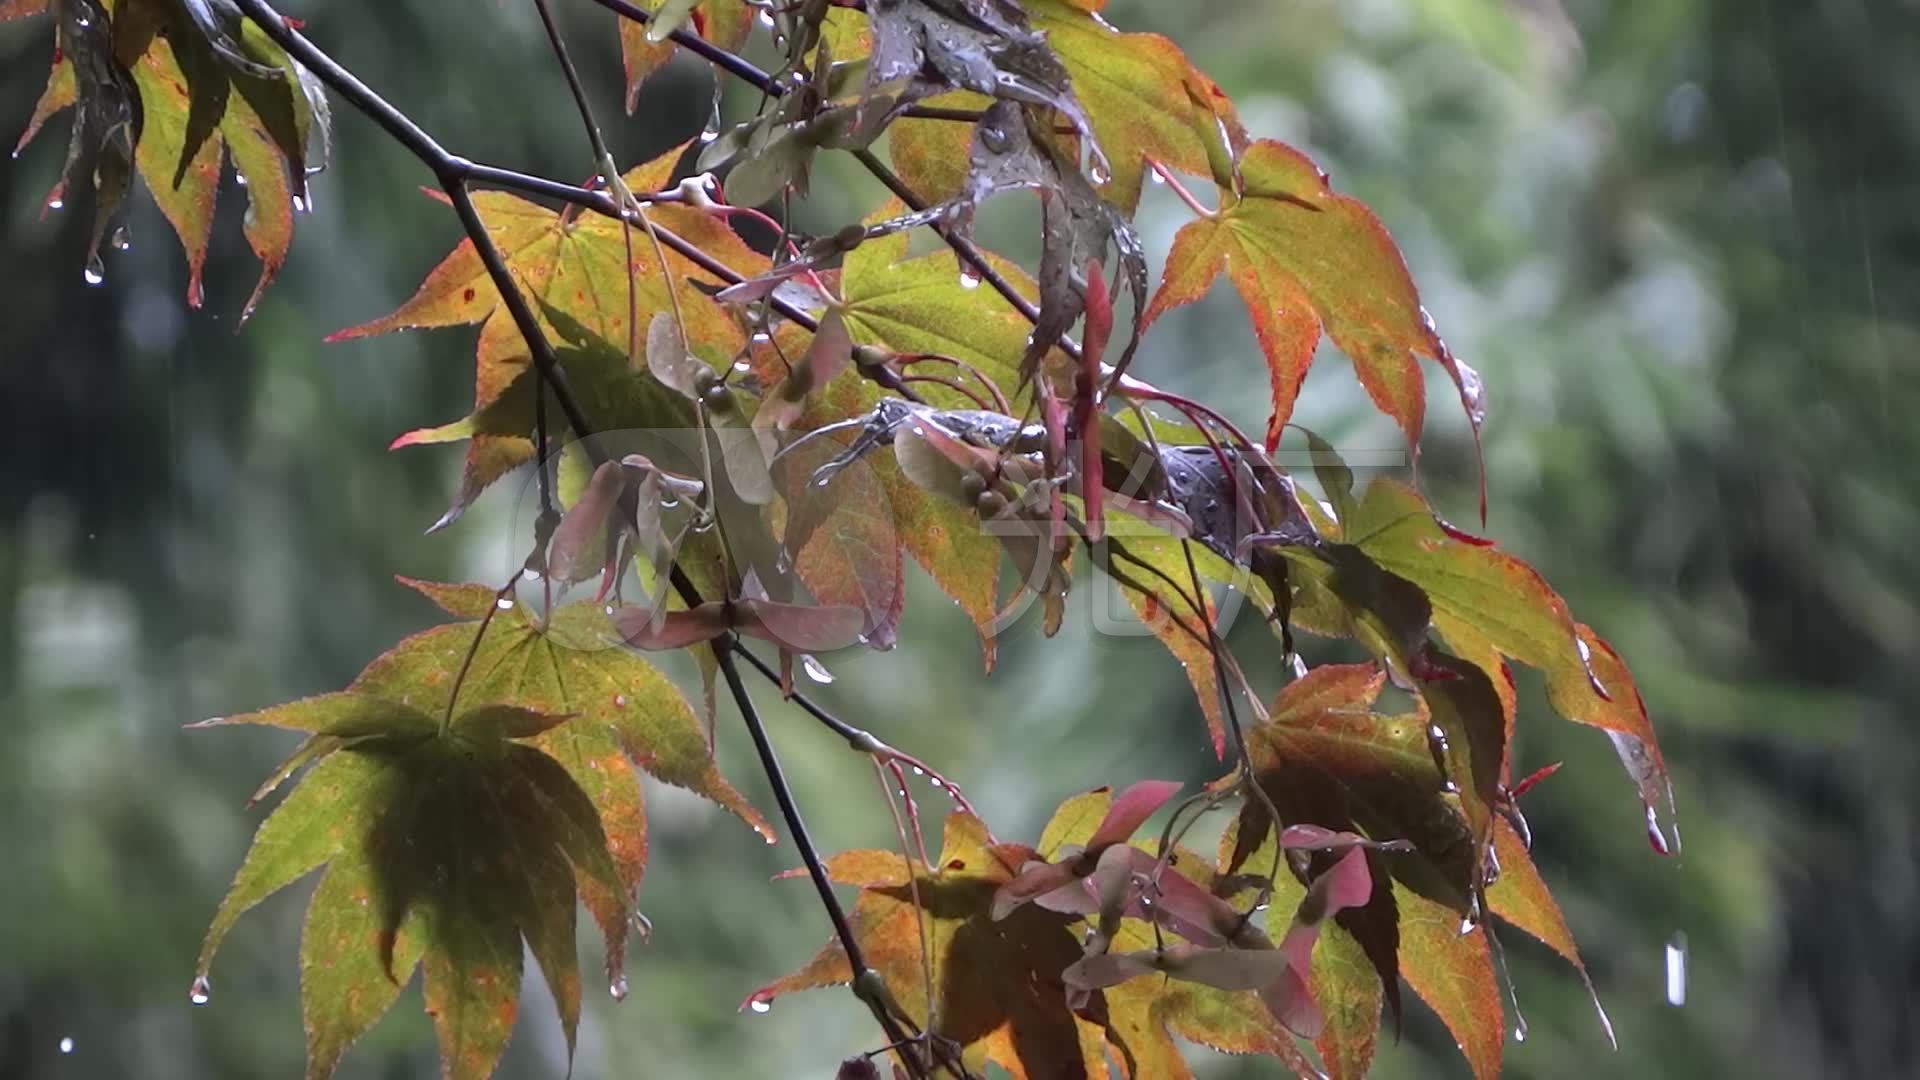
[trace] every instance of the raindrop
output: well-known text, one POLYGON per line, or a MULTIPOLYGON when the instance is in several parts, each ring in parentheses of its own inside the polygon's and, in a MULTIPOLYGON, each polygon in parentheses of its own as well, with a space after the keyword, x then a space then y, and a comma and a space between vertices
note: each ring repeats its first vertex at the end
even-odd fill
POLYGON ((613 699, 613 705, 617 708, 624 708, 627 704, 627 698, 623 695, 616 695, 613 699))
POLYGON ((1679 1007, 1685 1005, 1687 994, 1688 957, 1686 936, 1683 931, 1677 931, 1665 948, 1666 974, 1666 999, 1669 1005, 1679 1007))
POLYGON ((719 131, 712 128, 701 131, 699 137, 699 141, 704 144, 711 143, 719 138, 719 131))
POLYGON ((297 213, 306 213, 310 211, 312 205, 309 197, 304 195, 294 195, 292 198, 292 204, 293 210, 297 213))
POLYGON ((976 288, 980 285, 981 281, 980 277, 972 272, 962 271, 959 276, 959 283, 962 288, 971 290, 976 288))
POLYGON ((83 271, 83 278, 88 286, 101 286, 104 281, 104 266, 98 255, 89 256, 88 261, 83 271))
POLYGON ((616 1002, 625 1000, 629 992, 628 978, 623 974, 616 974, 610 982, 609 987, 609 994, 616 1002))
POLYGON ((116 251, 125 252, 131 248, 129 231, 124 224, 116 228, 111 237, 110 244, 116 251))
POLYGON ((755 998, 749 1002, 749 1008, 755 1013, 764 1015, 771 1011, 771 1002, 765 999, 755 998))
POLYGON ((45 205, 48 210, 58 211, 64 208, 64 199, 56 195, 48 199, 45 205))
POLYGON ((515 600, 504 596, 497 599, 496 604, 497 609, 504 611, 511 610, 515 605, 515 600))
POLYGON ((1513 1038, 1516 1043, 1524 1043, 1528 1036, 1528 1030, 1524 1023, 1516 1025, 1513 1031, 1513 1038))
POLYGON ((908 797, 908 792, 903 788, 899 788, 897 791, 897 795, 902 798, 908 797))
POLYGON ((734 363, 733 368, 735 372, 743 374, 751 372, 752 366, 747 360, 739 360, 734 363))
POLYGON ((931 786, 937 789, 943 789, 945 786, 944 782, 938 777, 930 777, 929 782, 931 786))
POLYGON ((771 335, 763 331, 752 333, 750 341, 754 344, 765 344, 771 342, 771 335))
POLYGON ((834 676, 816 657, 805 653, 802 657, 802 666, 807 675, 816 682, 822 684, 832 684, 835 680, 834 676))
POLYGON ((189 996, 190 1002, 196 1006, 208 1004, 211 996, 210 981, 206 976, 202 975, 196 977, 191 984, 189 996))
POLYGON ((1164 174, 1157 169, 1149 169, 1148 175, 1152 183, 1159 185, 1164 185, 1166 181, 1164 174))
POLYGON ((237 185, 243 188, 248 186, 248 180, 244 173, 236 173, 235 178, 237 185))
POLYGON ((1662 829, 1658 817, 1657 812, 1652 804, 1648 803, 1645 808, 1648 840, 1651 847, 1658 854, 1664 856, 1670 855, 1672 850, 1662 829))
POLYGON ((58 1047, 61 1054, 66 1055, 72 1053, 75 1045, 73 1038, 67 1035, 59 1040, 58 1047))
POLYGON ((1096 186, 1106 184, 1110 178, 1109 170, 1101 163, 1096 161, 1090 165, 1088 172, 1090 181, 1096 186))
POLYGON ((1463 936, 1470 934, 1477 926, 1471 918, 1463 918, 1459 927, 1458 933, 1463 936))
POLYGON ((911 770, 914 776, 919 777, 925 775, 924 769, 918 766, 914 766, 911 770))
MULTIPOLYGON (((771 29, 775 25, 773 16, 769 10, 761 9, 757 15, 757 20, 761 26, 771 29)), ((766 1011, 763 1009, 757 1009, 757 1011, 766 1011)))
POLYGON ((538 581, 542 576, 540 571, 531 567, 527 567, 522 569, 521 578, 528 581, 538 581))

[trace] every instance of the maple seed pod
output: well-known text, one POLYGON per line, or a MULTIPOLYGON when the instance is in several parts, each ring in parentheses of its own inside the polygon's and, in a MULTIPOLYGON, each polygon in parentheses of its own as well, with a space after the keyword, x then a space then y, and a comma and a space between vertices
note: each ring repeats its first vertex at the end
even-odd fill
MULTIPOLYGON (((982 519, 998 517, 1008 508, 1007 498, 997 491, 987 490, 977 495, 975 501, 975 508, 982 519)), ((973 474, 969 474, 969 479, 975 478, 973 474)))

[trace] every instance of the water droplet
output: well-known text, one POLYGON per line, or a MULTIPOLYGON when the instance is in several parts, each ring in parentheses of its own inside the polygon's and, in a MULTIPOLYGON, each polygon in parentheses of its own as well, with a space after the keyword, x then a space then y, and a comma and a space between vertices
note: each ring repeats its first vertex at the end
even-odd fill
POLYGON ((914 766, 911 770, 914 776, 918 777, 926 775, 924 769, 918 766, 914 766))
POLYGON ((69 1036, 65 1036, 59 1040, 58 1047, 61 1054, 65 1055, 73 1053, 75 1044, 73 1038, 69 1036))
POLYGON ((210 981, 205 975, 195 977, 190 988, 189 999, 192 1004, 197 1006, 209 1004, 211 994, 210 981))
POLYGON ((1167 182, 1164 174, 1158 169, 1149 169, 1148 175, 1152 183, 1159 185, 1163 185, 1167 182))
POLYGON ((1110 178, 1109 170, 1101 163, 1097 161, 1090 165, 1088 172, 1089 179, 1096 186, 1106 184, 1110 178))
POLYGON ((98 255, 92 255, 89 259, 83 271, 83 278, 87 285, 96 287, 104 284, 104 266, 98 255))
POLYGON ((757 20, 761 26, 771 29, 775 25, 773 16, 769 10, 762 8, 757 15, 757 20))
POLYGON ((297 213, 306 213, 310 211, 311 207, 310 197, 302 195, 294 195, 292 198, 292 204, 293 210, 297 213))
POLYGON ((130 235, 126 225, 120 225, 114 231, 109 242, 116 251, 125 252, 130 250, 130 235))
POLYGON ((764 1015, 771 1011, 771 1001, 760 998, 754 998, 749 1003, 749 1008, 755 1013, 764 1015))
POLYGON ((959 283, 962 288, 971 290, 976 288, 980 285, 981 281, 980 276, 968 271, 962 271, 959 276, 959 283))
POLYGON ((701 132, 699 136, 699 141, 704 144, 713 142, 718 139, 720 134, 718 130, 710 128, 701 132))
POLYGON ((515 605, 515 600, 504 596, 497 599, 496 606, 500 611, 511 610, 515 605))
POLYGON ((1513 1031, 1513 1038, 1516 1043, 1524 1043, 1528 1035, 1528 1030, 1525 1024, 1521 1023, 1516 1026, 1513 1031))
POLYGON ((1677 930, 1665 948, 1666 974, 1666 998, 1669 1005, 1679 1007, 1685 1005, 1687 994, 1688 957, 1686 934, 1677 930))
POLYGON ((248 180, 244 173, 236 173, 235 178, 237 185, 243 188, 248 187, 248 180))
POLYGON ((945 785, 944 781, 938 777, 930 777, 929 780, 930 785, 936 789, 943 789, 945 785))
POLYGON ((610 982, 609 987, 609 994, 616 1002, 625 1000, 629 992, 629 986, 627 978, 624 974, 616 974, 610 982))
POLYGON ((739 360, 734 363, 733 370, 738 373, 745 374, 751 372, 752 366, 747 360, 739 360))
POLYGON ((750 339, 753 344, 762 345, 771 342, 771 335, 763 331, 759 331, 752 334, 750 339))
POLYGON ((803 669, 810 678, 817 683, 824 684, 830 684, 835 681, 835 677, 817 658, 810 654, 803 654, 802 659, 803 669))
POLYGON ((1648 841, 1653 850, 1658 854, 1664 856, 1670 855, 1672 850, 1662 829, 1654 806, 1650 803, 1645 806, 1648 841))
POLYGON ((613 705, 617 708, 624 708, 627 704, 627 698, 623 695, 616 695, 613 699, 613 705))
POLYGON ((1467 935, 1473 932, 1476 927, 1475 922, 1470 918, 1463 918, 1459 926, 1458 933, 1463 936, 1467 935))
POLYGON ((62 197, 55 195, 47 200, 45 205, 48 210, 58 211, 63 209, 65 204, 62 197))

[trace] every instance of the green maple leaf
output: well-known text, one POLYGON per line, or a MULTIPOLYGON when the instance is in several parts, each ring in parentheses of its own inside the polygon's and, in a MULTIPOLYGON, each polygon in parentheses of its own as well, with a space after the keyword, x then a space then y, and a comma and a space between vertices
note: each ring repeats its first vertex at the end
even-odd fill
POLYGON ((263 785, 261 796, 306 765, 307 776, 265 822, 209 932, 199 970, 203 977, 220 941, 241 912, 325 863, 329 868, 309 912, 302 952, 310 1074, 326 1075, 351 1043, 388 1008, 415 964, 422 962, 448 1075, 486 1075, 506 1041, 518 992, 520 933, 554 988, 570 1046, 578 1015, 580 982, 572 947, 576 893, 598 923, 607 942, 610 985, 620 986, 623 949, 647 849, 643 799, 632 765, 723 805, 771 841, 766 823, 719 774, 700 723, 676 687, 644 660, 616 647, 602 609, 585 603, 560 608, 538 623, 517 605, 501 609, 491 588, 409 582, 451 614, 471 620, 423 630, 374 660, 346 691, 212 723, 264 724, 308 732, 310 737, 263 785), (443 737, 438 722, 462 665, 468 666, 454 721, 443 737), (472 638, 489 609, 494 613, 477 650, 472 638), (494 819, 504 814, 526 817, 510 828, 494 819))
POLYGON ((303 780, 264 822, 210 928, 197 966, 196 1000, 205 994, 207 972, 222 939, 241 913, 320 866, 327 871, 309 906, 302 946, 302 993, 310 1077, 330 1076, 343 1053, 390 1006, 417 966, 422 969, 426 1005, 440 1044, 443 1076, 480 1077, 490 1074, 510 1036, 518 1002, 523 939, 552 988, 570 1049, 579 1016, 580 980, 574 944, 575 894, 587 884, 622 905, 608 948, 617 951, 624 938, 629 902, 593 803, 556 760, 524 741, 555 730, 567 720, 513 706, 483 705, 457 715, 445 728, 428 712, 368 693, 351 690, 214 722, 274 725, 310 734, 290 765, 314 760, 303 780))

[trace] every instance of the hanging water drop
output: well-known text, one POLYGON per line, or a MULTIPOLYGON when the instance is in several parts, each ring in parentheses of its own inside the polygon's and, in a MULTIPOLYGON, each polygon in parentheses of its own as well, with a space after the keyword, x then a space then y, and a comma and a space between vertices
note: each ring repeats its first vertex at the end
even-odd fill
POLYGON ((926 775, 924 769, 918 766, 914 766, 911 770, 914 776, 918 777, 926 775))
POLYGON ((1517 1043, 1524 1043, 1528 1036, 1528 1029, 1523 1021, 1515 1027, 1513 1031, 1513 1040, 1517 1043))
POLYGON ((771 29, 775 26, 774 18, 769 10, 762 8, 757 15, 757 20, 761 26, 771 29))
POLYGON ((810 654, 803 654, 802 659, 803 669, 810 678, 817 683, 824 684, 830 684, 835 681, 835 677, 817 658, 810 654))
POLYGON ((67 1055, 72 1053, 75 1045, 74 1040, 71 1036, 64 1036, 59 1041, 58 1046, 60 1054, 67 1055))
POLYGON ((57 211, 62 210, 65 204, 63 198, 58 195, 54 195, 47 200, 45 205, 48 210, 57 211))
POLYGON ((515 606, 515 602, 512 598, 501 596, 496 601, 496 608, 503 611, 510 610, 515 606))
POLYGON ((205 975, 195 977, 190 988, 189 999, 192 1004, 197 1006, 208 1004, 211 996, 210 981, 205 975))
POLYGON ((629 992, 628 980, 624 974, 617 974, 609 983, 609 996, 617 1002, 625 1000, 629 992))
POLYGON ((624 708, 627 704, 627 698, 623 695, 616 695, 613 699, 613 704, 615 708, 624 708))
POLYGON ((936 789, 945 789, 945 782, 940 778, 936 776, 928 778, 930 785, 936 789))
POLYGON ((244 173, 235 173, 235 180, 237 185, 243 188, 248 187, 248 179, 244 173))
POLYGON ((703 144, 708 144, 713 142, 719 138, 720 132, 714 128, 709 128, 700 132, 699 141, 703 144))
POLYGON ((104 265, 97 254, 89 257, 88 261, 83 271, 83 278, 87 285, 96 287, 102 285, 104 281, 104 265))
POLYGON ((294 195, 292 198, 292 204, 293 210, 297 213, 304 213, 308 212, 310 204, 307 197, 303 195, 294 195))
POLYGON ((1156 185, 1164 185, 1166 181, 1165 175, 1158 169, 1149 169, 1148 175, 1152 183, 1156 185))
POLYGON ((123 224, 115 229, 110 239, 110 244, 116 251, 125 252, 131 249, 129 229, 123 224))
POLYGON ((771 1012, 771 1001, 761 998, 754 998, 749 1003, 749 1007, 754 1013, 763 1015, 771 1012))
POLYGON ((1110 173, 1103 163, 1096 161, 1089 166, 1088 174, 1090 181, 1097 186, 1106 184, 1110 178, 1110 173))
POLYGON ((981 281, 979 276, 969 271, 962 271, 959 276, 959 283, 962 288, 971 290, 976 288, 980 285, 981 281))

